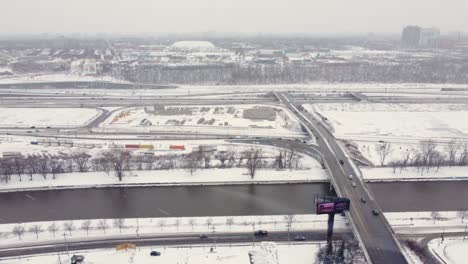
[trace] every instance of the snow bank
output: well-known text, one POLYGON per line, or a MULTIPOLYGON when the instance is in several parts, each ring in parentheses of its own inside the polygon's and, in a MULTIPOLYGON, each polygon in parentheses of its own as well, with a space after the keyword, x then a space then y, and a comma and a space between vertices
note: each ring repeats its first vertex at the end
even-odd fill
POLYGON ((393 168, 386 167, 374 168, 362 167, 360 169, 362 173, 363 179, 367 181, 416 181, 439 180, 468 180, 468 167, 440 167, 438 171, 436 168, 431 168, 428 172, 426 169, 422 170, 414 167, 407 167, 400 171, 399 167, 394 172, 393 168))

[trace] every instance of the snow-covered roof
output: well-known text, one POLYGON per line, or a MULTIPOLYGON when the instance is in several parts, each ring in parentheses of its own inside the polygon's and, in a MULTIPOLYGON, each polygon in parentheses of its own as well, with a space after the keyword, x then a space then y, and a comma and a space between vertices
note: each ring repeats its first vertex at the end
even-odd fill
POLYGON ((215 50, 216 48, 211 42, 205 41, 178 41, 180 42, 176 42, 169 47, 172 50, 176 50, 195 51, 204 51, 215 50))

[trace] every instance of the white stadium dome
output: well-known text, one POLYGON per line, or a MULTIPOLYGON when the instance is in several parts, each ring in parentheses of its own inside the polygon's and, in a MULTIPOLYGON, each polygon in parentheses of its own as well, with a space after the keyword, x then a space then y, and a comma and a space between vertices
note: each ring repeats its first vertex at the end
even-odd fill
POLYGON ((216 49, 216 48, 211 42, 207 41, 178 41, 173 44, 169 47, 171 50, 190 51, 212 51, 216 49))

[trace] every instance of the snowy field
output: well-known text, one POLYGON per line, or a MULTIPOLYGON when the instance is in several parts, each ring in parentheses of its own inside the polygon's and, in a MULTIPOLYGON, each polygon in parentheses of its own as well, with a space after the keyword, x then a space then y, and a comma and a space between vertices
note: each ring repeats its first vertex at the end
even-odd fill
POLYGON ((99 126, 107 131, 122 129, 141 130, 147 131, 176 130, 198 131, 200 133, 218 133, 235 135, 241 133, 261 133, 274 135, 277 134, 298 134, 301 132, 300 125, 294 116, 285 109, 280 107, 256 105, 228 105, 224 106, 188 106, 178 107, 174 106, 141 108, 133 108, 123 109, 115 112, 105 121, 99 126))
POLYGON ((167 264, 287 264, 291 263, 300 264, 308 264, 316 262, 316 256, 321 247, 325 247, 325 242, 321 243, 303 243, 290 245, 283 243, 264 242, 254 245, 250 244, 220 245, 204 245, 169 247, 143 247, 135 249, 122 250, 118 251, 114 249, 106 249, 87 251, 74 251, 67 255, 64 251, 60 255, 54 254, 49 254, 0 260, 0 264, 24 264, 28 263, 43 264, 55 264, 60 263, 59 257, 63 263, 67 263, 73 254, 85 256, 86 263, 101 264, 133 264, 131 263, 146 264, 158 263, 167 264), (154 257, 150 256, 150 252, 154 250, 160 252, 160 256, 154 257))
POLYGON ((436 258, 441 259, 448 264, 463 264, 467 263, 468 255, 468 237, 462 238, 464 237, 458 237, 454 238, 445 238, 442 242, 442 239, 436 239, 432 240, 427 244, 431 252, 436 258))
POLYGON ((464 138, 468 138, 468 123, 464 121, 468 115, 468 105, 464 104, 392 104, 370 103, 334 103, 328 104, 305 105, 308 111, 315 111, 328 118, 328 123, 333 127, 335 135, 339 138, 355 140, 364 139, 372 139, 376 140, 389 138, 418 139, 417 140, 435 138, 439 139, 464 138))
POLYGON ((0 108, 0 127, 29 127, 33 126, 38 127, 44 127, 48 126, 59 127, 68 127, 83 126, 90 122, 100 114, 100 111, 96 109, 78 108, 0 108))

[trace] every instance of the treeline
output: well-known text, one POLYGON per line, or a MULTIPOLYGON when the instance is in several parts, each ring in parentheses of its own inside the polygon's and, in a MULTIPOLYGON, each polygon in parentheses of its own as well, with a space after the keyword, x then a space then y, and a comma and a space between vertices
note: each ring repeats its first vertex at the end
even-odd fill
POLYGON ((428 172, 430 168, 434 168, 438 171, 441 166, 468 166, 468 142, 462 142, 454 139, 443 145, 431 140, 427 140, 421 141, 417 147, 412 149, 408 149, 401 153, 401 157, 399 159, 395 159, 385 164, 385 162, 389 156, 393 151, 393 146, 389 143, 380 143, 376 145, 376 151, 379 157, 382 166, 386 165, 393 168, 394 174, 398 168, 401 170, 406 167, 416 167, 423 175, 424 171, 428 172))
POLYGON ((113 66, 112 73, 115 77, 125 79, 129 81, 143 83, 169 84, 269 84, 321 82, 371 82, 394 83, 412 82, 427 83, 468 83, 468 63, 464 62, 438 58, 424 61, 389 64, 363 63, 322 64, 318 63, 274 65, 262 64, 251 64, 244 66, 237 64, 225 64, 197 66, 170 67, 151 65, 140 65, 136 66, 122 65, 113 66))
POLYGON ((126 171, 139 170, 158 170, 185 169, 189 170, 191 174, 198 169, 219 168, 246 168, 253 179, 257 170, 262 168, 279 169, 297 169, 302 168, 301 160, 304 157, 293 148, 281 151, 276 155, 264 155, 261 149, 257 148, 251 148, 241 152, 229 151, 207 152, 209 151, 195 151, 190 153, 178 155, 167 155, 159 156, 138 154, 130 151, 122 150, 114 150, 103 152, 95 157, 83 152, 68 154, 50 155, 42 154, 24 156, 18 155, 10 157, 4 157, 0 159, 0 182, 8 183, 14 177, 18 177, 19 182, 26 179, 33 180, 33 176, 39 175, 46 179, 49 177, 55 179, 57 175, 62 173, 83 172, 105 172, 109 174, 114 171, 116 177, 121 181, 126 171))

